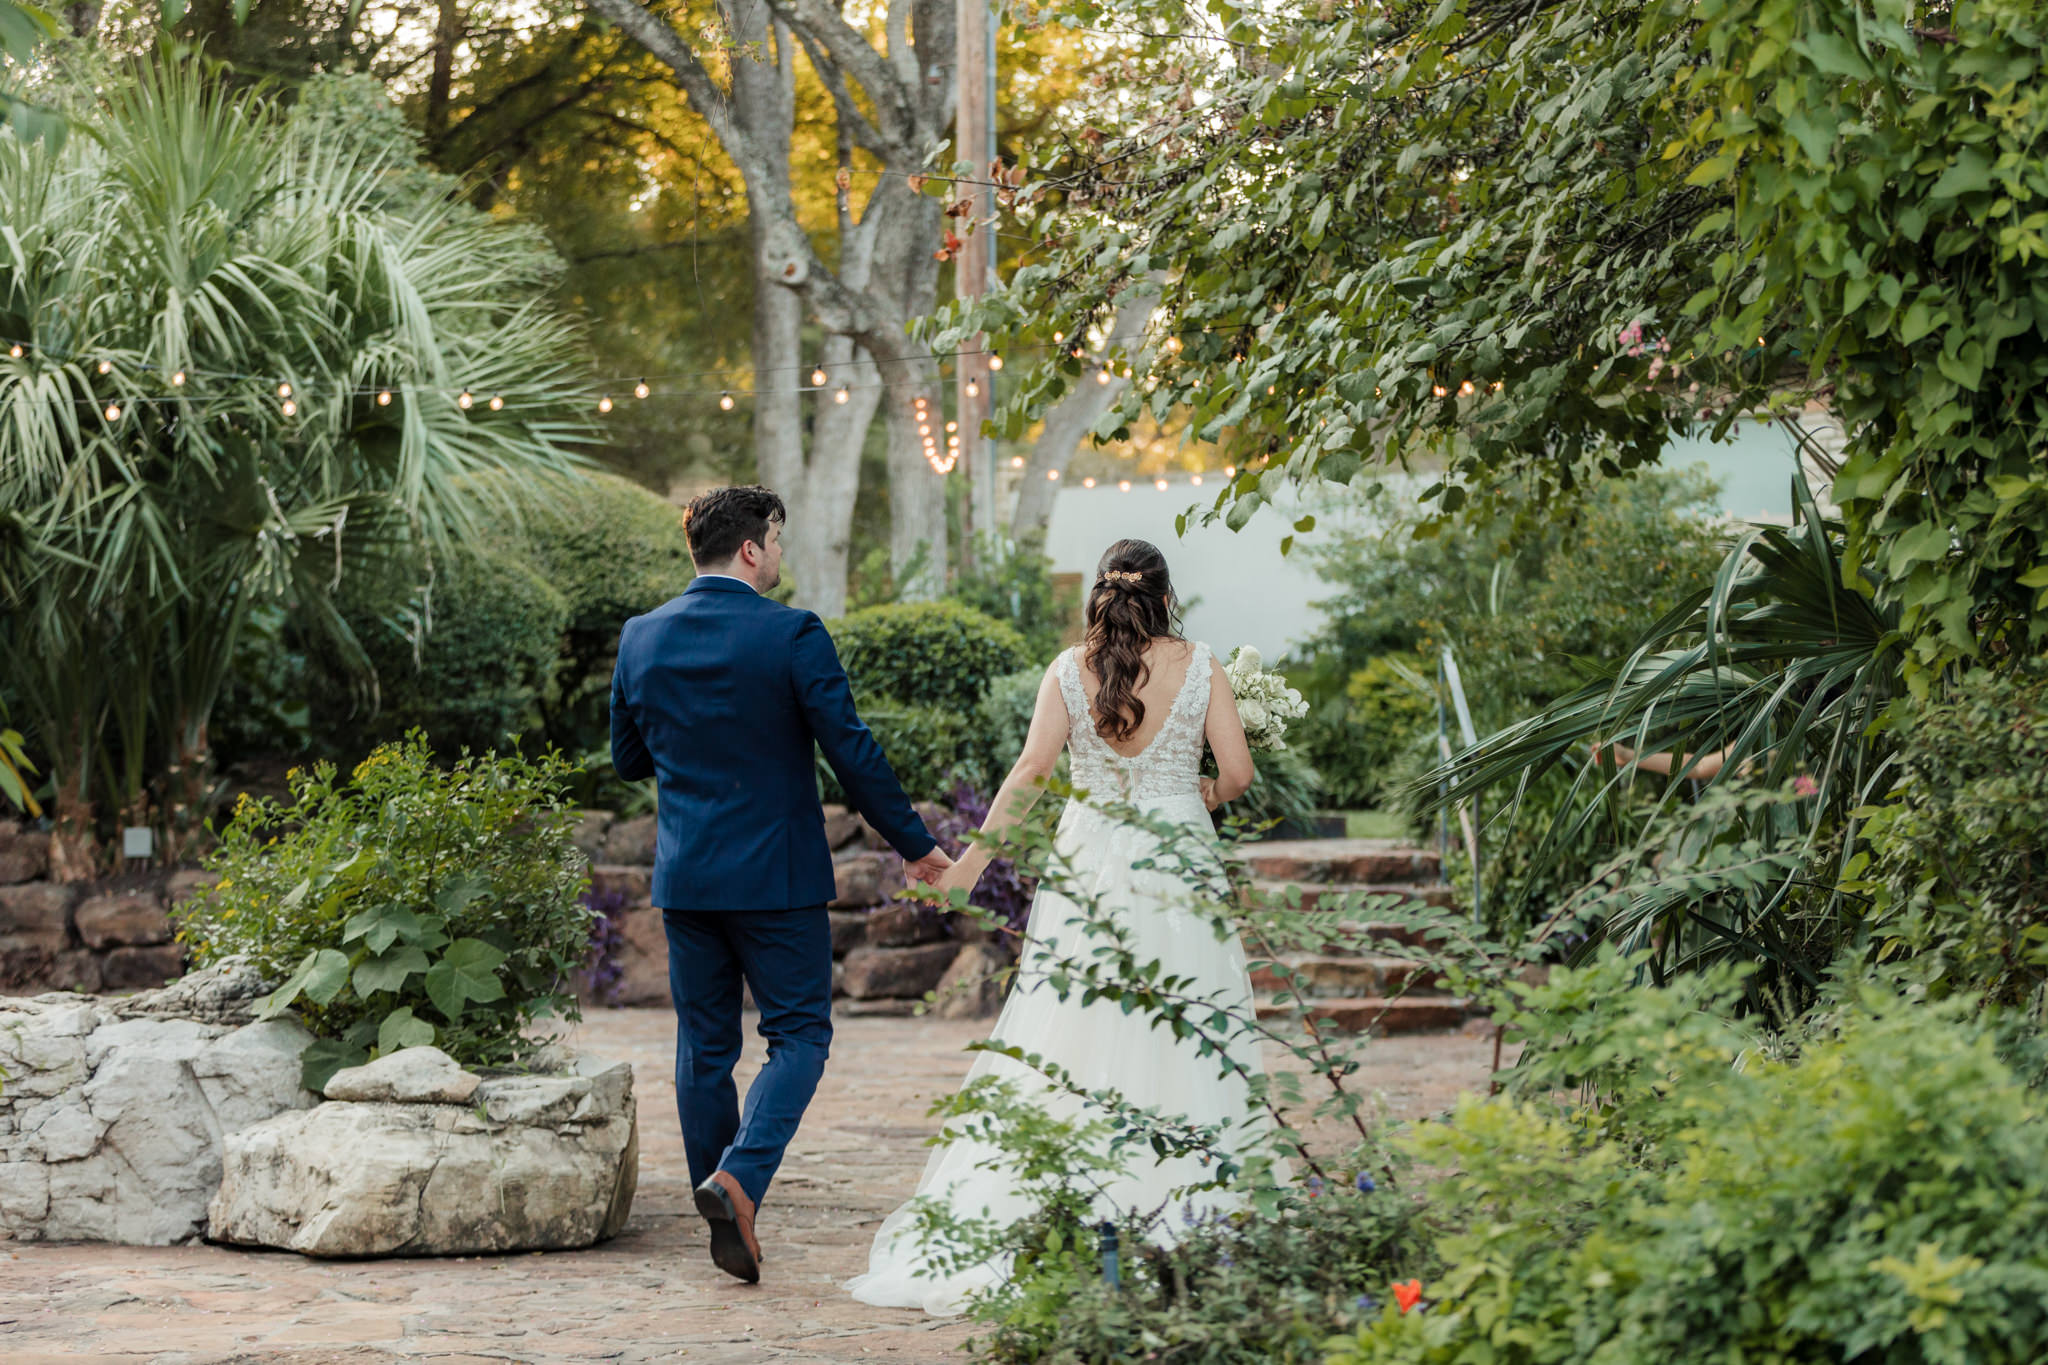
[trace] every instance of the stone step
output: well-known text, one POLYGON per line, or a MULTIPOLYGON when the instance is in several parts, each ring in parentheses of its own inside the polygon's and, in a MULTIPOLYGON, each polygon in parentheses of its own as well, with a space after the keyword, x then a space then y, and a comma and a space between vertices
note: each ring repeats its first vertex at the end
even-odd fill
POLYGON ((1242 847, 1239 851, 1257 878, 1277 881, 1324 884, 1339 883, 1377 884, 1437 882, 1440 878, 1440 860, 1437 852, 1397 840, 1373 839, 1314 839, 1310 840, 1268 841, 1242 847))
POLYGON ((1357 896, 1393 896, 1441 908, 1451 907, 1455 902, 1455 888, 1447 884, 1379 883, 1327 883, 1321 884, 1259 878, 1254 881, 1254 887, 1269 903, 1282 904, 1288 890, 1298 891, 1298 907, 1305 912, 1339 908, 1345 898, 1357 896))
MULTIPOLYGON (((1465 1001, 1446 997, 1402 997, 1398 998, 1362 997, 1320 999, 1309 1002, 1308 1013, 1324 1025, 1348 1032, 1373 1031, 1376 1035, 1458 1029, 1469 1016, 1465 1001)), ((1285 1019, 1295 1012, 1292 1005, 1261 1001, 1258 1006, 1259 1018, 1267 1020, 1285 1019)))
POLYGON ((1280 967, 1292 973, 1292 989, 1309 998, 1399 996, 1411 998, 1439 997, 1445 994, 1445 983, 1425 966, 1396 956, 1291 953, 1251 971, 1253 989, 1262 992, 1278 991, 1283 985, 1280 967))

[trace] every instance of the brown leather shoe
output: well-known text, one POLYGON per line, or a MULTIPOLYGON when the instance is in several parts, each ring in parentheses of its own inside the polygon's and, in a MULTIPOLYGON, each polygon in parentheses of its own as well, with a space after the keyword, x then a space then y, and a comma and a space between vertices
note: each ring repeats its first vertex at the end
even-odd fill
POLYGON ((758 1283, 761 1252, 754 1230, 755 1206, 745 1194, 736 1179, 720 1169, 694 1190, 696 1208, 710 1225, 712 1260, 721 1270, 748 1283, 758 1283))

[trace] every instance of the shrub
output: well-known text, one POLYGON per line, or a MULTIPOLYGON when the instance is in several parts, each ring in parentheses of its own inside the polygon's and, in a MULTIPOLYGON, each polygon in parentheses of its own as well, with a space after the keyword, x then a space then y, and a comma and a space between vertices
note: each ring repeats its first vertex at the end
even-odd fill
POLYGON ((1972 671, 1948 700, 1918 704, 1907 712, 1901 730, 1898 779, 1891 801, 1874 812, 1865 829, 1871 848, 1869 889, 1878 896, 1872 929, 1881 958, 1903 949, 1913 954, 1912 974, 1941 992, 1982 991, 2000 1002, 2040 1005, 2048 978, 2048 865, 2041 842, 2048 827, 2048 663, 2037 659, 2008 672, 1972 671))
MULTIPOLYGON (((972 712, 964 714, 939 706, 905 704, 886 698, 860 700, 859 710, 906 793, 914 801, 940 801, 961 781, 984 782, 984 749, 972 712)), ((825 801, 845 802, 845 794, 821 753, 816 762, 825 801)))
POLYGON ((1043 553, 1041 542, 993 542, 978 536, 975 543, 974 570, 957 575, 948 598, 993 619, 1013 624, 1024 641, 1029 661, 1046 664, 1058 653, 1067 631, 1078 623, 1079 603, 1070 593, 1063 594, 1053 581, 1051 560, 1043 553))
POLYGON ((1242 819, 1256 828, 1277 820, 1294 828, 1273 831, 1281 837, 1293 837, 1306 830, 1323 801, 1324 789, 1317 771, 1294 749, 1255 753, 1256 779, 1244 795, 1215 812, 1220 820, 1242 819))
POLYGON ((1871 987, 1852 993, 1831 1029, 1787 1058, 1771 1059, 1718 1019, 1732 998, 1733 972, 1689 991, 1637 989, 1633 962, 1610 955, 1585 972, 1559 972, 1545 988, 1523 988, 1513 1018, 1544 1062, 1521 1079, 1522 1098, 1464 1099, 1449 1123, 1420 1125, 1409 1146, 1419 1160, 1452 1172, 1430 1191, 1444 1270, 1427 1288, 1426 1314, 1383 1314, 1333 1350, 1331 1365, 1573 1360, 1703 1365, 1740 1359, 1985 1363, 2040 1361, 2048 1339, 2048 1112, 1994 1055, 1986 1026, 1959 1008, 1927 1008, 1871 987), (1580 1113, 1559 1118, 1546 1094, 1573 1073, 1603 1080, 1580 1113))
POLYGON ((977 725, 983 751, 982 773, 989 783, 999 783, 1022 752, 1036 704, 1037 695, 1044 678, 1044 668, 1033 667, 1007 674, 992 681, 977 710, 977 725))
POLYGON ((539 700, 547 740, 573 755, 606 747, 609 734, 608 705, 610 676, 621 629, 627 618, 647 612, 681 593, 694 576, 680 508, 634 482, 609 473, 585 474, 543 504, 528 507, 519 522, 499 531, 500 552, 520 559, 562 597, 566 609, 552 682, 539 700))
POLYGON ((1290 735, 1289 746, 1300 751, 1322 777, 1331 804, 1344 808, 1374 808, 1383 804, 1395 793, 1389 775, 1435 728, 1435 702, 1426 680, 1433 675, 1433 665, 1417 654, 1378 655, 1350 674, 1341 694, 1317 704, 1290 735))
POLYGON ((592 912, 582 903, 586 865, 570 838, 574 817, 561 796, 569 766, 558 758, 470 756, 439 768, 423 736, 373 751, 343 784, 330 763, 292 771, 288 806, 244 795, 207 863, 219 882, 178 910, 179 934, 198 966, 240 953, 278 987, 265 999, 265 1017, 290 1011, 317 1036, 303 1059, 307 1086, 319 1090, 333 1071, 405 1047, 432 1043, 469 1065, 514 1063, 531 1046, 521 1031, 539 1017, 579 1018, 569 979, 590 954, 592 912))
POLYGON ((513 554, 459 549, 444 566, 438 582, 396 600, 367 587, 350 599, 345 613, 377 680, 373 696, 332 649, 315 649, 308 661, 308 691, 314 731, 338 754, 355 755, 419 729, 443 752, 496 750, 539 724, 539 703, 553 674, 569 604, 535 570, 513 554))
POLYGON ((917 707, 945 708, 963 717, 971 715, 994 679, 1021 669, 1031 661, 1026 643, 1014 628, 955 602, 931 602, 887 605, 862 609, 832 622, 831 633, 857 695, 917 707))

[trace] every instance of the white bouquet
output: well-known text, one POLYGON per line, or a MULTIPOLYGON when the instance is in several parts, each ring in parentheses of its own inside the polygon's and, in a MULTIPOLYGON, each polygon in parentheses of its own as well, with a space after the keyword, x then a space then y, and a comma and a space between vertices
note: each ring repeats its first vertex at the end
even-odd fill
POLYGON ((1254 647, 1243 645, 1234 650, 1224 667, 1250 747, 1253 751, 1275 751, 1287 748, 1284 738, 1288 722, 1306 715, 1308 708, 1300 693, 1289 686, 1280 674, 1261 669, 1262 657, 1254 647))

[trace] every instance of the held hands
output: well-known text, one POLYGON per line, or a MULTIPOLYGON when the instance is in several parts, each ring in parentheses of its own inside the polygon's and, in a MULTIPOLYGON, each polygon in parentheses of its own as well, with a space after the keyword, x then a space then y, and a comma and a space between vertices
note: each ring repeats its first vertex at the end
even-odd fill
POLYGON ((971 893, 988 862, 988 858, 978 847, 970 849, 932 884, 935 889, 943 893, 948 893, 957 888, 971 893))
POLYGON ((953 860, 940 848, 935 846, 929 853, 914 861, 905 861, 905 872, 909 879, 931 886, 940 886, 942 874, 954 866, 953 860))

